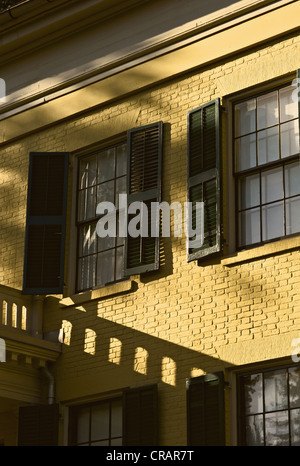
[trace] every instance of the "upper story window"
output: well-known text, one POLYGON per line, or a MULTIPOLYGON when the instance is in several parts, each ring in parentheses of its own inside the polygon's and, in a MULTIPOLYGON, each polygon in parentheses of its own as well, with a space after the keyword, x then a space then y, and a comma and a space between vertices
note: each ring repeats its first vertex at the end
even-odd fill
POLYGON ((78 263, 77 290, 81 291, 121 280, 124 276, 124 238, 108 236, 102 239, 97 235, 96 226, 99 216, 96 217, 96 207, 100 202, 109 201, 116 207, 116 215, 119 216, 118 207, 119 194, 126 194, 126 172, 127 168, 126 143, 120 143, 82 158, 79 163, 78 202, 77 220, 78 224, 78 263))
POLYGON ((236 177, 237 199, 237 225, 238 247, 253 245, 300 232, 300 197, 299 130, 298 102, 292 96, 295 87, 289 85, 240 102, 234 105, 234 169, 236 177))

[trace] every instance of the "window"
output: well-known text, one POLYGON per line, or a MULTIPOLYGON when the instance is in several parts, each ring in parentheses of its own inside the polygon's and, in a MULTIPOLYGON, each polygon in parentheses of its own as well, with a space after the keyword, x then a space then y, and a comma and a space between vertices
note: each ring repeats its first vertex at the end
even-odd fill
POLYGON ((99 403, 72 408, 72 422, 70 426, 73 430, 72 434, 72 445, 85 446, 118 446, 122 445, 122 399, 114 399, 99 403))
POLYGON ((78 406, 74 406, 70 408, 69 424, 69 444, 83 446, 116 446, 120 445, 145 446, 152 446, 157 445, 158 427, 158 396, 157 385, 144 386, 146 387, 130 388, 124 390, 122 397, 115 398, 78 406))
POLYGON ((108 236, 102 239, 97 235, 96 226, 99 216, 96 217, 96 207, 101 202, 111 202, 116 207, 117 223, 120 213, 118 209, 119 194, 126 194, 126 177, 127 167, 126 144, 121 143, 96 152, 79 160, 78 199, 78 274, 77 289, 81 291, 121 280, 124 276, 124 238, 108 236))
POLYGON ((255 372, 239 376, 240 414, 240 443, 244 445, 273 446, 300 445, 300 365, 255 372))
POLYGON ((298 213, 300 208, 300 188, 299 179, 300 175, 299 152, 299 125, 298 102, 293 99, 292 94, 295 89, 291 84, 254 97, 238 102, 234 106, 234 168, 236 179, 237 205, 237 238, 239 248, 265 242, 300 232, 300 218, 298 213))

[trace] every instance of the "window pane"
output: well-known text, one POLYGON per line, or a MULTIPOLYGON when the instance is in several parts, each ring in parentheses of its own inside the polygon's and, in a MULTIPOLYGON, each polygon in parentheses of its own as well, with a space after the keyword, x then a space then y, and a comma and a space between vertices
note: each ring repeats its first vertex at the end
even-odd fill
POLYGON ((250 176, 240 179, 240 209, 244 209, 256 206, 260 204, 260 179, 259 175, 250 176))
POLYGON ((252 209, 240 213, 240 236, 239 234, 240 242, 240 246, 248 245, 256 243, 261 241, 260 234, 260 208, 252 209))
POLYGON ((292 94, 295 89, 295 87, 293 86, 289 86, 282 89, 281 88, 279 92, 280 104, 280 118, 281 122, 283 122, 298 117, 298 106, 297 101, 292 99, 292 94))
POLYGON ((79 259, 78 264, 78 288, 81 290, 91 288, 96 285, 95 284, 95 280, 96 260, 96 256, 94 256, 96 255, 90 256, 79 259))
POLYGON ((300 198, 298 195, 298 197, 286 200, 286 233, 287 235, 295 233, 300 232, 300 198))
POLYGON ((238 136, 248 134, 256 130, 256 102, 254 98, 245 102, 239 104, 235 106, 235 135, 238 136))
POLYGON ((78 416, 77 429, 77 443, 81 443, 90 441, 89 440, 89 412, 90 414, 89 408, 82 408, 79 412, 78 416))
POLYGON ((97 267, 97 284, 105 284, 114 281, 115 277, 114 278, 115 260, 115 251, 113 250, 109 250, 98 254, 97 267))
POLYGON ((263 419, 263 415, 257 415, 255 416, 249 416, 246 420, 246 442, 247 446, 260 446, 264 445, 263 419))
POLYGON ((86 220, 92 218, 94 218, 96 214, 96 187, 92 187, 79 192, 78 207, 78 219, 79 221, 86 220))
POLYGON ((111 444, 109 445, 114 446, 122 446, 122 437, 118 438, 116 438, 111 440, 111 444))
POLYGON ((258 132, 258 164, 262 164, 270 162, 279 159, 279 130, 277 126, 258 132))
POLYGON ((262 203, 266 203, 275 201, 284 198, 283 189, 283 176, 282 167, 278 168, 274 169, 263 172, 261 176, 262 194, 262 203))
POLYGON ((103 250, 109 249, 114 247, 115 245, 116 238, 114 237, 106 236, 108 237, 102 238, 98 237, 98 252, 105 251, 103 250))
POLYGON ((100 152, 98 160, 98 182, 101 183, 105 181, 113 179, 115 176, 115 150, 116 149, 112 148, 100 152))
POLYGON ((121 437, 122 435, 122 402, 121 400, 117 400, 112 402, 111 410, 111 437, 121 437))
POLYGON ((265 410, 269 411, 287 408, 288 404, 287 393, 287 374, 285 370, 281 371, 277 371, 271 372, 265 375, 265 410))
POLYGON ((287 410, 282 412, 266 414, 265 419, 266 441, 266 446, 284 446, 289 445, 289 435, 288 414, 287 410))
POLYGON ((251 168, 256 166, 256 134, 245 136, 237 140, 235 145, 236 157, 236 169, 239 171, 251 168))
POLYGON ((275 91, 257 98, 257 130, 269 127, 275 125, 279 123, 278 106, 278 102, 277 91, 275 91))
POLYGON ((127 182, 126 177, 121 177, 116 180, 116 207, 118 210, 119 206, 119 194, 126 194, 127 190, 127 182))
MULTIPOLYGON (((289 368, 289 388, 290 406, 291 408, 300 407, 300 368, 298 367, 292 367, 294 368, 289 368)), ((300 418, 299 421, 300 423, 300 418)))
POLYGON ((281 155, 283 158, 292 155, 299 154, 299 124, 298 120, 294 120, 287 123, 281 124, 281 155))
POLYGON ((251 414, 258 413, 263 411, 263 391, 262 378, 262 374, 253 374, 255 375, 246 376, 244 379, 244 388, 245 406, 246 414, 251 414))
POLYGON ((284 235, 284 207, 283 202, 276 203, 265 206, 262 207, 262 217, 263 237, 263 241, 269 240, 280 237, 284 235))
POLYGON ((82 189, 96 184, 97 170, 97 160, 95 155, 90 157, 82 159, 80 162, 79 188, 82 189))
POLYGON ((300 446, 300 409, 296 409, 291 411, 290 415, 291 431, 291 445, 296 446, 300 446))
POLYGON ((117 152, 117 160, 116 175, 117 177, 125 175, 127 171, 127 159, 126 144, 121 144, 123 145, 118 146, 116 150, 117 152))
POLYGON ((91 439, 92 441, 96 440, 107 439, 109 438, 109 403, 105 403, 92 408, 91 420, 91 439))
POLYGON ((97 193, 97 204, 101 202, 111 202, 114 204, 115 199, 114 198, 114 181, 108 181, 110 182, 103 183, 98 186, 97 193))
POLYGON ((96 232, 96 227, 95 223, 90 225, 84 225, 84 226, 80 228, 79 237, 79 255, 81 256, 91 254, 96 252, 96 239, 97 241, 96 232))
POLYGON ((296 162, 296 163, 289 164, 285 166, 285 185, 286 197, 294 196, 295 195, 300 194, 300 162, 296 162))

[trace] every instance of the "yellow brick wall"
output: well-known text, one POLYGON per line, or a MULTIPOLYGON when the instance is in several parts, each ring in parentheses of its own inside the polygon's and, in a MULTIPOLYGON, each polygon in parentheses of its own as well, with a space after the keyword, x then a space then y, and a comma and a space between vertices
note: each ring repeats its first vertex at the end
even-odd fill
MULTIPOLYGON (((299 304, 300 260, 299 243, 294 243, 294 248, 269 256, 265 247, 262 258, 257 250, 255 259, 227 264, 220 260, 208 261, 201 266, 186 261, 185 238, 170 237, 162 241, 162 265, 160 270, 147 276, 132 276, 129 291, 119 293, 118 284, 109 296, 64 307, 59 306, 59 297, 47 298, 45 308, 45 330, 50 331, 63 326, 67 332, 62 354, 55 367, 58 401, 68 403, 120 390, 125 387, 158 383, 160 400, 160 445, 182 445, 186 437, 186 401, 185 396, 186 378, 249 363, 290 356, 292 339, 300 334, 300 308, 299 304)), ((163 201, 171 202, 186 202, 187 111, 220 96, 225 107, 227 95, 283 76, 300 67, 300 37, 296 36, 186 74, 54 126, 3 147, 0 152, 0 205, 5 207, 1 211, 0 282, 21 289, 22 277, 28 155, 29 151, 75 151, 111 137, 127 129, 161 120, 165 123, 163 161, 163 201)), ((226 390, 227 443, 230 444, 230 394, 226 390)), ((226 144, 224 144, 224 182, 227 178, 226 167, 226 144)), ((67 268, 67 284, 72 271, 67 268)), ((68 254, 67 265, 72 258, 72 251, 68 254)), ((74 225, 68 229, 71 236, 74 232, 74 225)), ((225 195, 224 210, 229 209, 225 195)), ((69 209, 74 200, 69 198, 69 209)), ((227 233, 225 215, 225 239, 227 233)))

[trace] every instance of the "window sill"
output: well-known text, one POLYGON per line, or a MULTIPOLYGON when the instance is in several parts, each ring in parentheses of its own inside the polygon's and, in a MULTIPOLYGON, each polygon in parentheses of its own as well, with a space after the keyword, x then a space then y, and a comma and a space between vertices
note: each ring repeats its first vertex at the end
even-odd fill
POLYGON ((101 299, 114 295, 126 292, 132 290, 133 280, 127 280, 122 282, 113 284, 109 286, 80 293, 61 299, 59 303, 61 307, 66 307, 70 306, 79 305, 89 301, 101 299))
POLYGON ((294 249, 300 248, 300 236, 296 236, 298 237, 287 238, 280 240, 267 244, 251 249, 246 250, 238 252, 221 260, 221 264, 225 266, 229 266, 245 262, 272 255, 294 249))

